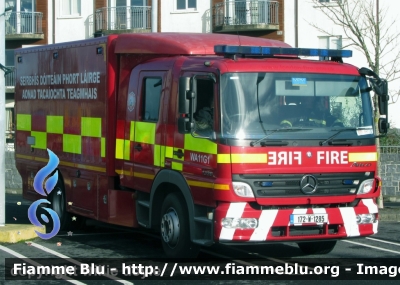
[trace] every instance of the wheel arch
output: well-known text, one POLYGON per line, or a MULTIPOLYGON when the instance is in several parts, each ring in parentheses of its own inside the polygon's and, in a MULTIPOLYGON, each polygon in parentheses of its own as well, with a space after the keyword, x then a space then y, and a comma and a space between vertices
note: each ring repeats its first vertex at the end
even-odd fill
POLYGON ((160 222, 159 218, 161 214, 161 207, 164 200, 167 195, 174 192, 179 193, 183 196, 186 204, 186 208, 188 212, 189 219, 190 231, 191 240, 193 240, 194 234, 194 203, 189 186, 182 174, 176 171, 170 170, 161 170, 157 175, 152 186, 150 196, 150 210, 149 227, 154 229, 158 229, 160 222))
MULTIPOLYGON (((64 192, 66 196, 66 192, 67 192, 65 188, 64 176, 62 174, 61 170, 58 168, 57 168, 48 176, 52 176, 57 170, 58 176, 58 180, 56 185, 55 186, 59 183, 61 183, 61 185, 64 191, 64 192)), ((49 199, 51 196, 56 194, 54 190, 53 188, 49 196, 48 195, 49 199)))

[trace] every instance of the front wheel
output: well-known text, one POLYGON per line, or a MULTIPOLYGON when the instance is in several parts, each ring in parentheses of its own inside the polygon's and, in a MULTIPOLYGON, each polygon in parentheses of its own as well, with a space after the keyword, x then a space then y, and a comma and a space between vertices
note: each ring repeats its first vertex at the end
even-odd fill
POLYGON ((170 193, 164 200, 161 211, 161 238, 164 251, 169 258, 193 258, 197 257, 199 250, 199 246, 192 243, 190 237, 190 230, 188 213, 185 201, 182 196, 176 193, 170 193))
POLYGON ((298 245, 302 252, 308 255, 315 254, 325 254, 329 253, 333 250, 335 246, 337 241, 320 241, 316 242, 304 242, 298 243, 298 245))

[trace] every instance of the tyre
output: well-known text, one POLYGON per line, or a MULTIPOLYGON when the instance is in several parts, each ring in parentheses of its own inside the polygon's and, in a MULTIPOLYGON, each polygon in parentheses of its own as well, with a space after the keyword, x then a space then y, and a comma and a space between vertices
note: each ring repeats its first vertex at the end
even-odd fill
POLYGON ((325 254, 329 253, 333 250, 335 246, 337 241, 322 241, 318 242, 306 242, 298 243, 298 245, 302 252, 308 255, 313 254, 325 254))
POLYGON ((161 211, 161 238, 164 251, 169 258, 193 258, 197 257, 199 250, 199 246, 192 243, 190 237, 190 230, 188 214, 186 203, 182 196, 176 193, 172 193, 167 195, 163 203, 161 211))
POLYGON ((64 187, 62 182, 58 181, 56 185, 52 191, 50 199, 52 209, 56 212, 59 217, 60 221, 60 230, 69 230, 71 227, 72 218, 70 214, 66 210, 66 200, 64 187))

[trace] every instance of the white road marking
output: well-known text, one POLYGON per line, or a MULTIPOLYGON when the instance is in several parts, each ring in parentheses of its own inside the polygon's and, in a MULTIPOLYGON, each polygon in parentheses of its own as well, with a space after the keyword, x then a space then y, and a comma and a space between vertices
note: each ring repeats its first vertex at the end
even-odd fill
MULTIPOLYGON (((217 253, 202 249, 201 250, 201 251, 206 253, 210 255, 216 256, 221 258, 228 259, 228 260, 232 258, 231 257, 220 254, 217 254, 217 253)), ((259 265, 247 262, 240 260, 231 260, 233 261, 240 264, 253 266, 257 266, 259 265)))
MULTIPOLYGON (((291 265, 293 266, 297 266, 293 263, 287 262, 282 260, 266 256, 258 254, 257 253, 257 257, 261 257, 265 259, 273 261, 278 263, 291 265)), ((201 250, 201 251, 206 253, 212 255, 222 258, 229 259, 233 258, 231 257, 219 254, 217 254, 214 252, 209 251, 202 249, 201 250)), ((248 266, 260 266, 260 265, 252 263, 251 263, 241 260, 236 259, 231 261, 248 266)), ((236 248, 234 248, 234 250, 250 254, 250 252, 236 248)), ((309 269, 314 270, 314 268, 309 266, 308 267, 309 269)), ((300 265, 298 266, 302 267, 304 266, 300 265)))
POLYGON ((366 247, 373 248, 379 250, 393 253, 398 254, 400 255, 400 252, 378 247, 365 244, 352 241, 346 240, 341 240, 341 241, 354 244, 359 245, 366 247))
MULTIPOLYGON (((72 236, 84 236, 97 235, 95 236, 105 235, 122 234, 126 234, 126 232, 114 232, 110 233, 91 233, 77 234, 73 233, 72 236)), ((55 237, 67 237, 68 235, 68 234, 66 235, 58 235, 55 237)))
MULTIPOLYGON (((2 250, 18 258, 23 259, 24 259, 24 261, 31 264, 35 266, 43 266, 43 265, 36 262, 12 250, 0 245, 0 250, 2 250)), ((60 276, 60 278, 73 284, 80 285, 85 285, 87 284, 76 280, 70 280, 71 277, 64 276, 60 276)))
POLYGON ((398 246, 400 246, 400 243, 391 242, 387 241, 374 238, 366 237, 366 239, 373 240, 379 242, 390 244, 398 246))
MULTIPOLYGON (((72 258, 55 251, 38 244, 33 242, 31 242, 31 246, 33 246, 39 249, 57 256, 61 258, 68 259, 68 261, 75 264, 80 266, 81 264, 82 263, 78 261, 73 259, 72 258)), ((121 278, 116 277, 106 274, 102 275, 117 282, 119 282, 125 285, 134 285, 134 283, 125 280, 119 279, 121 278)))

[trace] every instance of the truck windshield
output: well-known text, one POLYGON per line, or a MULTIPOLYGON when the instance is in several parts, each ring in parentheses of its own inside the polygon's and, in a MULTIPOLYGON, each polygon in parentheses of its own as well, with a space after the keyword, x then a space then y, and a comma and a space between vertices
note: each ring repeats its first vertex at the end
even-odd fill
POLYGON ((342 131, 336 136, 340 138, 351 139, 369 138, 373 137, 373 117, 371 100, 365 78, 359 76, 294 73, 228 73, 221 76, 221 134, 224 138, 257 140, 266 136, 270 139, 326 139, 339 130, 348 128, 348 131, 342 131), (269 135, 270 130, 288 130, 292 128, 304 128, 304 131, 276 131, 269 135))

